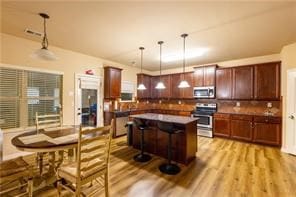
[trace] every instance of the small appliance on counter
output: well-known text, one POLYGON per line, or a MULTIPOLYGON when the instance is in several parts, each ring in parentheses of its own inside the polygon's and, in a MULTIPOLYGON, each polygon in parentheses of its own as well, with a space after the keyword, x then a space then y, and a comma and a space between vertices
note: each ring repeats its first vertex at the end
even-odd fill
POLYGON ((197 103, 195 107, 195 110, 193 111, 191 116, 197 118, 199 118, 197 126, 197 135, 201 136, 212 137, 213 137, 213 116, 214 114, 217 110, 217 104, 215 103, 197 103))
POLYGON ((196 98, 215 98, 215 87, 213 86, 210 86, 206 87, 194 87, 193 90, 193 97, 196 98))

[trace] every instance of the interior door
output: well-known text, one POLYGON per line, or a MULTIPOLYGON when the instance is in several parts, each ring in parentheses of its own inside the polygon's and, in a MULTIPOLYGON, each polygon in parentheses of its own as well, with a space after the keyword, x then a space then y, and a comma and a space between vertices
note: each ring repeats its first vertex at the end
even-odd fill
POLYGON ((80 75, 76 75, 76 81, 75 108, 75 125, 81 125, 84 127, 88 127, 88 126, 92 127, 103 126, 102 121, 103 123, 102 116, 102 101, 101 88, 102 84, 100 78, 96 76, 80 75))
POLYGON ((287 146, 286 148, 289 153, 296 155, 296 70, 294 69, 289 71, 288 70, 287 87, 287 96, 286 115, 286 142, 287 146))

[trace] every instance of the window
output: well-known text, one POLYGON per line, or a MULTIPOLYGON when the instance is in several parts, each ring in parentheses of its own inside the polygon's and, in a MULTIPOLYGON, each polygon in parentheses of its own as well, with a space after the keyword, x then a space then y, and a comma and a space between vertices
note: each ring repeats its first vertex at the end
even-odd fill
POLYGON ((60 94, 62 85, 62 75, 47 73, 14 69, 0 67, 0 128, 5 129, 31 126, 35 125, 35 115, 37 111, 40 114, 50 114, 59 113, 60 109, 61 98, 60 94))

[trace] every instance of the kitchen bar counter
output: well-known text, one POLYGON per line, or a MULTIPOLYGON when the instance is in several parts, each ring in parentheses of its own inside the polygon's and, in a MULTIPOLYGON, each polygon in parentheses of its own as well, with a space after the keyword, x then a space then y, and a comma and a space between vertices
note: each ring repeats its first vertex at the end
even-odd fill
MULTIPOLYGON (((186 117, 182 116, 170 115, 151 113, 145 113, 143 114, 131 115, 130 118, 137 118, 147 122, 145 123, 149 126, 149 130, 145 130, 145 151, 165 158, 167 157, 168 134, 162 131, 157 128, 157 121, 171 122, 179 129, 185 131, 178 134, 173 134, 172 137, 173 142, 172 145, 172 158, 173 160, 186 165, 195 159, 195 155, 197 151, 197 118, 186 117)), ((133 132, 133 147, 139 149, 140 149, 140 132, 134 125, 133 132)))

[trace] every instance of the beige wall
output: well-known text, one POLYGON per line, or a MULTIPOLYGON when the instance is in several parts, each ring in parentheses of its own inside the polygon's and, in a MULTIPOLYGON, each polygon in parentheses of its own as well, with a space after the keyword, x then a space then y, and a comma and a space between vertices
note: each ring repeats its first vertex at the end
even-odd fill
POLYGON ((30 55, 41 46, 40 43, 17 37, 6 34, 1 33, 1 56, 0 63, 28 67, 32 67, 38 69, 45 69, 55 71, 59 71, 64 73, 63 97, 64 124, 74 124, 74 95, 70 93, 74 93, 74 77, 75 73, 83 74, 85 70, 92 69, 95 71, 97 76, 103 76, 103 65, 109 65, 122 68, 123 70, 122 76, 122 80, 130 81, 136 84, 137 79, 136 74, 140 72, 140 69, 133 67, 123 65, 113 62, 79 53, 52 46, 49 46, 49 49, 55 53, 59 59, 56 61, 45 61, 31 58, 30 55))
POLYGON ((296 43, 294 43, 283 47, 283 48, 281 52, 282 67, 281 74, 281 79, 282 77, 281 84, 281 94, 283 97, 283 129, 282 127, 283 133, 283 147, 285 150, 286 140, 286 108, 289 106, 286 106, 287 86, 287 71, 290 69, 296 68, 296 43))
MULTIPOLYGON (((186 72, 194 71, 193 70, 193 68, 199 66, 209 65, 213 64, 217 64, 222 67, 228 67, 244 65, 260 63, 276 61, 280 61, 280 54, 272 54, 270 55, 262 56, 247 58, 234 60, 219 62, 212 63, 200 65, 187 66, 186 68, 186 72)), ((170 69, 163 70, 162 73, 165 74, 178 73, 183 72, 183 71, 181 67, 178 68, 170 69)), ((155 71, 153 72, 150 73, 154 75, 159 75, 159 71, 155 71)))

